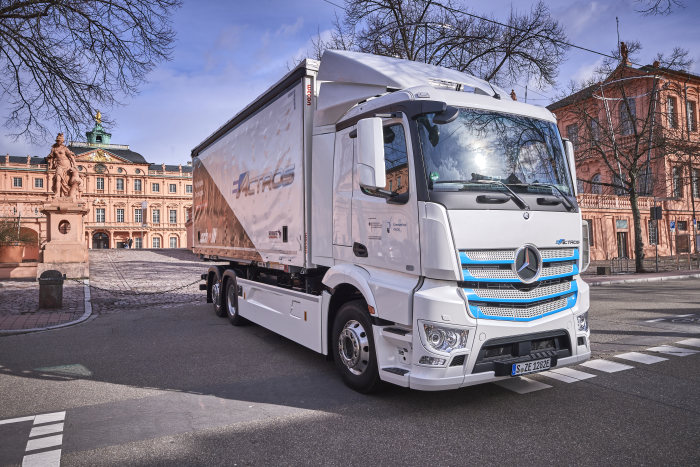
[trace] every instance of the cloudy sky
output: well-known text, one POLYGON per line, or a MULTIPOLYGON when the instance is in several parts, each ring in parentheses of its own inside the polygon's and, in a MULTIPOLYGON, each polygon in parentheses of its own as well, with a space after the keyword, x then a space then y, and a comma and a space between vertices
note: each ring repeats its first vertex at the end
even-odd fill
MULTIPOLYGON (((128 144, 150 162, 175 164, 188 162, 191 149, 288 71, 289 63, 309 50, 311 38, 332 28, 334 14, 343 15, 340 9, 322 0, 184 0, 184 5, 174 16, 174 27, 178 35, 172 61, 160 65, 149 77, 150 81, 137 96, 118 108, 100 110, 118 122, 110 130, 113 144, 128 144)), ((700 1, 682 0, 687 7, 668 16, 645 17, 635 12, 636 0, 546 0, 554 17, 563 25, 571 43, 606 53, 615 48, 617 38, 615 16, 619 17, 621 40, 639 40, 644 48, 639 58, 640 63, 650 63, 657 52, 670 52, 676 45, 690 50, 695 62, 692 72, 700 75, 700 37, 696 22, 700 15, 700 1)), ((559 85, 564 89, 569 81, 587 78, 600 60, 598 55, 571 49, 559 73, 559 85)), ((529 0, 471 0, 463 2, 472 12, 493 14, 497 19, 505 19, 510 9, 527 10, 533 2, 529 0)), ((13 142, 4 135, 10 131, 0 127, 0 154, 44 156, 49 152, 50 143, 34 146, 21 142, 13 142)), ((558 90, 529 88, 528 101, 538 105, 547 105, 558 90)), ((522 97, 525 83, 515 83, 511 86, 522 97)), ((344 0, 331 0, 342 5, 344 0)))

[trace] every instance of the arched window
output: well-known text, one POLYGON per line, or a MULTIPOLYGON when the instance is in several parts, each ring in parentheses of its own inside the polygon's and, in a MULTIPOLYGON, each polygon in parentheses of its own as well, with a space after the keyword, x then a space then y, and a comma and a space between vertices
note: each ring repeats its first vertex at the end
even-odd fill
POLYGON ((579 179, 577 179, 577 190, 579 194, 581 193, 585 193, 585 184, 583 180, 579 179))
POLYGON ((627 105, 625 104, 625 100, 622 100, 619 105, 619 110, 620 132, 623 135, 631 135, 634 131, 634 126, 636 118, 636 113, 635 98, 626 98, 627 105))
POLYGON ((594 194, 602 194, 602 188, 600 184, 601 180, 601 176, 600 174, 596 174, 592 177, 591 182, 592 186, 591 187, 591 192, 594 194))

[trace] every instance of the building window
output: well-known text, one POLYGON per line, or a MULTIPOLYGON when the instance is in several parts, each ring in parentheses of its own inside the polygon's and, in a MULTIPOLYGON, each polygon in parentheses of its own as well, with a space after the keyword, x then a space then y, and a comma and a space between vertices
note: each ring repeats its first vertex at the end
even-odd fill
POLYGON ((191 194, 192 192, 192 186, 193 185, 189 184, 187 185, 186 186, 186 193, 191 194))
POLYGON ((600 184, 601 180, 601 176, 600 174, 596 174, 592 177, 591 182, 592 186, 591 187, 591 192, 594 194, 602 194, 602 187, 600 184))
POLYGON ((692 169, 692 191, 693 197, 697 198, 700 194, 699 186, 698 186, 700 175, 700 169, 692 169))
POLYGON ((170 244, 170 248, 178 248, 178 238, 173 236, 169 238, 170 244))
POLYGON ((622 101, 619 105, 619 109, 620 131, 622 135, 629 135, 633 134, 634 130, 634 126, 636 117, 636 113, 635 98, 627 98, 626 101, 622 101))
POLYGON ((185 221, 188 222, 189 222, 190 218, 190 211, 187 209, 185 209, 185 221))
POLYGON ((152 183, 152 192, 159 192, 160 190, 160 184, 158 183, 152 183))
POLYGON ((622 180, 622 179, 618 174, 614 174, 613 178, 615 194, 619 196, 623 196, 628 194, 627 191, 625 184, 622 180))
POLYGON ((697 125, 696 103, 693 101, 687 101, 686 106, 687 121, 688 131, 692 132, 697 131, 698 126, 697 125))
POLYGON ((677 221, 676 224, 678 231, 687 231, 688 229, 687 225, 687 221, 677 221))
POLYGON ((585 191, 585 185, 583 180, 577 178, 577 192, 580 193, 584 193, 585 191))
POLYGON ((678 198, 682 197, 682 179, 681 181, 682 173, 682 167, 678 166, 673 167, 673 196, 678 198))
POLYGON ((104 223, 105 221, 105 209, 103 208, 96 208, 96 222, 100 223, 104 223))
POLYGON ((591 138, 592 142, 598 143, 600 140, 600 125, 598 119, 592 119, 591 122, 591 138))
POLYGON ((155 224, 159 224, 160 222, 160 210, 158 209, 153 209, 152 212, 152 222, 155 224))
POLYGON ((16 188, 21 188, 22 186, 22 178, 20 177, 13 177, 13 187, 16 188))
POLYGON ((102 177, 97 177, 96 180, 96 189, 99 190, 104 190, 104 178, 102 177))
POLYGON ((652 194, 653 182, 653 174, 651 169, 647 166, 639 172, 637 187, 638 194, 643 196, 652 194))
POLYGON ((170 224, 176 224, 177 222, 177 210, 172 209, 170 210, 169 211, 169 220, 170 224))
POLYGON ((137 223, 141 223, 143 222, 142 209, 138 208, 135 208, 134 211, 134 221, 137 223))
POLYGON ((574 148, 578 148, 579 143, 578 136, 578 125, 576 124, 573 124, 566 126, 566 131, 567 137, 571 142, 573 144, 574 148))
POLYGON ((667 116, 668 124, 669 128, 678 128, 677 107, 677 102, 675 97, 668 96, 667 101, 667 116))
POLYGON ((37 188, 43 188, 43 179, 41 178, 35 178, 34 181, 34 187, 37 188))
POLYGON ((161 248, 160 239, 161 241, 160 237, 156 237, 158 236, 152 238, 152 247, 155 248, 161 248))
POLYGON ((656 222, 655 220, 648 220, 648 240, 650 245, 656 245, 658 241, 658 236, 656 222))
POLYGON ((587 222, 588 226, 589 236, 589 244, 590 246, 594 246, 594 238, 593 223, 592 219, 586 219, 583 221, 587 222))
POLYGON ((116 181, 116 190, 119 191, 123 191, 124 189, 124 179, 122 178, 117 178, 116 181))
POLYGON ((138 179, 137 179, 135 180, 134 181, 134 191, 138 192, 142 191, 142 180, 138 179))
POLYGON ((169 184, 169 193, 176 193, 177 189, 177 188, 176 184, 169 184))
POLYGON ((117 208, 116 213, 116 222, 123 223, 124 221, 124 209, 122 208, 117 208))
POLYGON ((141 249, 142 247, 142 238, 140 237, 135 237, 134 240, 134 247, 138 249, 141 249))

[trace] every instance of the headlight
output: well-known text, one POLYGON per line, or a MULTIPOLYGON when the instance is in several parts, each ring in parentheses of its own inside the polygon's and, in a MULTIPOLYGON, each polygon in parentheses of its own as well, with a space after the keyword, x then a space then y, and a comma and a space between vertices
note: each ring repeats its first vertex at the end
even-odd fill
POLYGON ((589 238, 591 233, 589 230, 589 225, 587 221, 582 221, 582 234, 581 257, 580 261, 581 263, 580 272, 582 273, 588 269, 590 262, 590 242, 589 238))
POLYGON ((577 330, 580 332, 588 331, 588 311, 577 316, 576 317, 577 330))
POLYGON ((436 351, 449 353, 455 350, 466 348, 468 334, 468 330, 464 330, 439 326, 424 323, 423 325, 427 344, 429 348, 436 351))

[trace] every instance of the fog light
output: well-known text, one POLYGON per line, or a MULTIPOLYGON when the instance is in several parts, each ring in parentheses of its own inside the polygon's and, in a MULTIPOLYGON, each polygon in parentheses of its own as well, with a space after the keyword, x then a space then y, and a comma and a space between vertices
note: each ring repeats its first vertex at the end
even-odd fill
POLYGON ((576 316, 577 328, 578 332, 588 331, 588 312, 583 313, 583 314, 576 316))
POLYGON ((468 330, 457 329, 433 325, 424 323, 423 325, 427 344, 430 350, 449 353, 455 350, 466 348, 468 334, 468 330))
POLYGON ((419 361, 420 364, 438 366, 442 366, 446 363, 446 359, 442 358, 438 358, 427 356, 422 356, 419 361))

